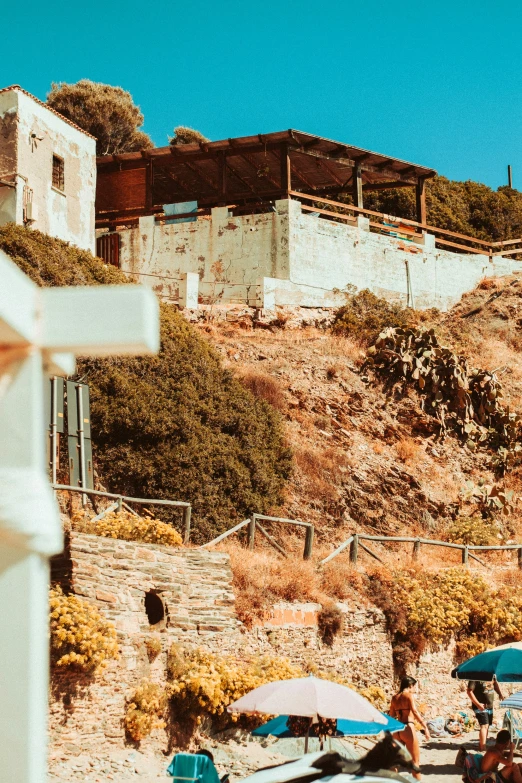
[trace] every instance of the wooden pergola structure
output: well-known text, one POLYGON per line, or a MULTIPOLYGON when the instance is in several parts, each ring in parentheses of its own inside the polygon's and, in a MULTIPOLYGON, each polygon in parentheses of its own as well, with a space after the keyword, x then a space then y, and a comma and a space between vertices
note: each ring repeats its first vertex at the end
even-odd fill
POLYGON ((280 132, 209 142, 171 146, 98 158, 96 209, 97 226, 101 227, 141 216, 163 213, 163 204, 197 201, 198 207, 209 208, 231 204, 267 208, 276 200, 290 198, 290 192, 329 197, 351 192, 355 207, 363 208, 364 192, 373 190, 408 187, 416 188, 417 222, 426 223, 425 180, 436 175, 435 170, 338 142, 290 129, 280 132))

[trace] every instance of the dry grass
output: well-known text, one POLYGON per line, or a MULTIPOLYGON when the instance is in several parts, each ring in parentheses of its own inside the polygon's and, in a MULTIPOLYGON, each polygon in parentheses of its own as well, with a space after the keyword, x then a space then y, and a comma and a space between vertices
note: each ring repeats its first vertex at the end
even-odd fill
POLYGON ((395 444, 395 448, 398 458, 405 463, 410 464, 416 461, 419 455, 420 446, 411 438, 405 437, 395 444))
POLYGON ((236 596, 236 611, 238 616, 247 626, 251 626, 255 621, 264 618, 271 606, 279 601, 324 601, 320 577, 312 561, 304 561, 296 556, 285 559, 266 552, 249 552, 246 557, 244 548, 234 543, 228 543, 224 549, 229 553, 233 575, 233 585, 236 596))
POLYGON ((321 571, 321 588, 325 594, 336 598, 342 600, 353 598, 355 594, 359 595, 365 591, 365 577, 354 568, 346 557, 341 556, 336 558, 325 565, 321 571))
POLYGON ((255 370, 247 369, 240 375, 240 379, 243 385, 257 397, 263 399, 275 408, 282 412, 286 410, 286 403, 283 390, 278 380, 269 374, 255 370))
POLYGON ((483 290, 498 289, 502 287, 503 285, 502 281, 498 278, 490 277, 484 277, 479 283, 477 287, 483 290))
POLYGON ((294 459, 298 474, 305 480, 303 490, 312 497, 328 502, 335 502, 339 496, 339 486, 342 482, 343 478, 351 464, 351 459, 344 451, 331 447, 322 450, 305 447, 301 447, 294 450, 294 459))

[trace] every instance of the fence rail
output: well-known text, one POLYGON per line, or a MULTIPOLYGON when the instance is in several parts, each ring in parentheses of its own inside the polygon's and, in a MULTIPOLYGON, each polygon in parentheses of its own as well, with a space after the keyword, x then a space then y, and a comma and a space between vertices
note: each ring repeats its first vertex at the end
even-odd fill
POLYGON ((370 218, 370 229, 374 229, 386 235, 415 244, 424 242, 423 237, 425 233, 434 234, 436 244, 471 253, 486 255, 490 257, 522 254, 522 238, 513 239, 494 242, 480 239, 424 223, 354 206, 313 195, 290 190, 289 195, 296 200, 313 202, 313 206, 302 204, 302 210, 330 218, 340 219, 352 225, 356 224, 358 215, 370 218), (336 211, 318 207, 317 204, 325 204, 330 207, 334 207, 336 211), (462 241, 455 243, 455 239, 462 241))
POLYGON ((54 491, 64 491, 75 492, 84 495, 90 495, 96 497, 102 497, 117 501, 108 507, 94 517, 92 521, 98 521, 111 511, 115 510, 122 511, 124 504, 131 513, 136 513, 126 504, 133 503, 140 505, 156 505, 163 506, 178 507, 183 509, 184 544, 188 544, 190 540, 191 526, 191 504, 187 502, 161 499, 150 499, 138 498, 97 490, 58 484, 52 484, 54 491))
POLYGON ((303 528, 305 528, 305 538, 303 554, 303 559, 307 560, 311 557, 313 549, 314 533, 314 525, 298 520, 268 516, 260 514, 253 514, 251 518, 246 519, 236 525, 223 533, 211 541, 201 546, 200 548, 208 548, 214 546, 222 541, 226 538, 238 532, 248 525, 248 549, 253 551, 255 544, 255 537, 257 529, 271 545, 274 548, 285 557, 287 557, 287 552, 265 528, 259 521, 273 522, 279 525, 288 525, 303 528))
POLYGON ((462 552, 462 564, 467 565, 470 557, 487 568, 490 567, 473 552, 480 551, 518 551, 518 567, 522 570, 522 544, 490 545, 467 545, 416 537, 384 536, 361 534, 353 534, 343 542, 329 555, 319 562, 319 566, 325 565, 349 547, 350 560, 353 564, 357 564, 360 547, 375 559, 382 563, 381 558, 362 542, 367 541, 373 541, 381 543, 393 542, 413 544, 412 556, 414 560, 418 559, 421 545, 455 549, 462 552))
MULTIPOLYGON (((518 555, 518 566, 522 571, 522 543, 499 545, 467 545, 418 537, 373 535, 361 533, 353 533, 332 552, 318 563, 319 569, 349 548, 350 561, 355 565, 358 561, 360 548, 383 565, 384 561, 363 542, 394 543, 413 543, 412 555, 413 561, 418 559, 421 546, 430 546, 460 550, 463 565, 469 565, 469 557, 487 568, 491 567, 477 556, 476 552, 499 551, 516 551, 518 555)), ((237 524, 199 548, 204 549, 212 547, 248 526, 247 544, 250 551, 254 549, 257 530, 284 558, 288 556, 287 550, 272 536, 261 522, 275 523, 279 526, 287 525, 305 529, 305 538, 302 559, 307 560, 311 558, 313 550, 315 530, 314 524, 301 521, 264 515, 257 513, 237 524)), ((97 521, 110 512, 116 510, 121 511, 124 506, 132 513, 137 513, 126 504, 151 505, 178 507, 183 509, 184 545, 190 543, 191 527, 191 504, 183 501, 138 498, 97 490, 58 484, 52 484, 54 491, 67 491, 116 501, 94 517, 92 521, 97 521)))

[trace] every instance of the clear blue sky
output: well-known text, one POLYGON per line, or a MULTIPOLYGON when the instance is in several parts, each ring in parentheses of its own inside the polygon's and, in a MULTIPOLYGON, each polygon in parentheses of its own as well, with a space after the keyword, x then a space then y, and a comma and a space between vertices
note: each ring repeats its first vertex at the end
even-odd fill
POLYGON ((43 100, 53 81, 74 82, 84 77, 129 89, 145 116, 144 128, 158 145, 164 145, 175 124, 194 126, 213 140, 293 127, 428 166, 453 179, 475 179, 495 188, 506 183, 506 165, 512 163, 515 186, 522 190, 522 4, 520 0, 425 0, 357 2, 295 0, 141 3, 129 2, 45 3, 8 1, 2 8, 3 48, 0 86, 17 83, 43 100))

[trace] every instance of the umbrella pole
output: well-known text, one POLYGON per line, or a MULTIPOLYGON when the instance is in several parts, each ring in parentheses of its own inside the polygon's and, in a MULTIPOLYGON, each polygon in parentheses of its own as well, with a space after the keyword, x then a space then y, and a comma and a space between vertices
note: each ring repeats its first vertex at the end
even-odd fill
POLYGON ((308 753, 309 735, 309 728, 307 728, 307 731, 305 737, 305 744, 304 751, 306 755, 308 753))

